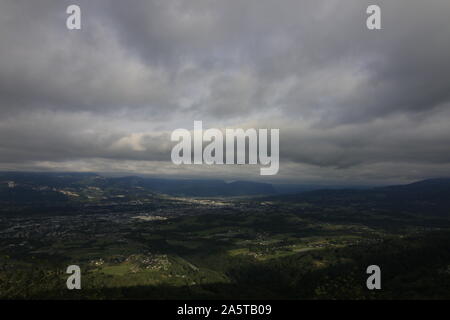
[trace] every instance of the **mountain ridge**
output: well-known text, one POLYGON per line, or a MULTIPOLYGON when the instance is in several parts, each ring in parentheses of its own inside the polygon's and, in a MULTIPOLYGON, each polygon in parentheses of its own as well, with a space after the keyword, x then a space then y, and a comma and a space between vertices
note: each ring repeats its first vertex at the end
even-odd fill
POLYGON ((143 188, 150 192, 181 196, 249 196, 275 194, 276 191, 272 184, 240 180, 231 182, 226 182, 222 180, 179 179, 147 178, 132 175, 120 177, 105 177, 95 173, 72 173, 68 172, 60 173, 54 172, 48 173, 26 172, 0 172, 0 185, 3 185, 3 189, 20 187, 24 188, 28 187, 34 189, 47 187, 51 189, 88 187, 107 188, 121 188, 125 189, 134 188, 143 188))

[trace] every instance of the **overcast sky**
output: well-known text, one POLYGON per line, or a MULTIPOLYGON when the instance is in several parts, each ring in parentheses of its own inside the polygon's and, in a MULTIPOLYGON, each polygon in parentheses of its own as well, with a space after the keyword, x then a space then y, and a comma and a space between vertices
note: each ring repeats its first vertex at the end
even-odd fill
POLYGON ((401 183, 425 178, 450 175, 450 1, 446 0, 340 0, 221 0, 99 1, 0 0, 0 170, 53 170, 137 173, 165 176, 256 180, 260 181, 313 183, 401 183), (202 120, 204 127, 280 128, 280 170, 278 176, 259 177, 259 166, 174 166, 170 160, 171 147, 170 134, 176 128, 193 129, 193 120, 202 120), (79 4, 82 12, 82 31, 66 30, 66 7, 71 4, 79 4), (379 4, 382 11, 382 30, 372 31, 366 29, 366 9, 369 4, 379 4))

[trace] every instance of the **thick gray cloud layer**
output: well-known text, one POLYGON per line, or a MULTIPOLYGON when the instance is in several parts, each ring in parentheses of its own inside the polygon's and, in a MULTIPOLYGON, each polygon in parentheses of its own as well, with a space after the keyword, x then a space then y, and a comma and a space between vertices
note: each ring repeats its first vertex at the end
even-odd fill
POLYGON ((224 1, 203 0, 111 1, 3 0, 0 4, 0 169, 35 170, 86 170, 132 172, 232 178, 241 177, 257 178, 259 169, 246 166, 196 166, 176 167, 170 163, 170 132, 178 127, 192 128, 194 120, 203 120, 205 127, 228 127, 280 128, 280 174, 272 179, 300 181, 371 182, 398 182, 448 174, 450 167, 450 21, 450 2, 446 0, 421 1, 417 0, 376 1, 382 8, 382 30, 370 31, 365 27, 366 7, 374 1, 256 0, 224 1), (82 9, 82 31, 70 31, 65 28, 66 6, 77 3, 82 9))

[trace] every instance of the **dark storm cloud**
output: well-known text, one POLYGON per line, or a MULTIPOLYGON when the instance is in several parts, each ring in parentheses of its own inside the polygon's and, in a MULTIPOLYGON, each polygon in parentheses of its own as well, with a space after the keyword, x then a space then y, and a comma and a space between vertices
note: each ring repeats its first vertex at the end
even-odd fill
MULTIPOLYGON (((395 179, 390 170, 395 167, 400 180, 445 172, 450 161, 449 146, 450 57, 450 2, 445 0, 418 1, 376 1, 382 8, 382 31, 370 31, 365 28, 367 1, 259 0, 225 1, 190 0, 130 1, 7 1, 0 2, 0 161, 3 168, 19 168, 24 164, 30 167, 86 168, 94 170, 124 170, 118 163, 126 163, 127 170, 174 172, 170 162, 163 171, 161 163, 169 160, 171 144, 168 138, 171 130, 180 127, 192 129, 193 120, 203 120, 206 126, 270 127, 281 128, 281 176, 317 180, 333 176, 337 179, 395 179), (65 27, 65 7, 76 2, 82 8, 82 31, 68 31, 65 27)), ((189 168, 191 174, 233 175, 229 168, 214 167, 214 171, 189 168)))

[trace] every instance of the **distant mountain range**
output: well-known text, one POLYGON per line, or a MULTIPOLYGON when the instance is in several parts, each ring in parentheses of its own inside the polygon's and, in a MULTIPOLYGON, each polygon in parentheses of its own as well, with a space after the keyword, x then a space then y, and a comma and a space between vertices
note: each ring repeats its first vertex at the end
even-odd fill
POLYGON ((274 185, 266 183, 243 181, 226 182, 222 180, 168 179, 141 177, 136 176, 114 177, 107 177, 93 173, 41 173, 19 172, 0 172, 0 203, 9 204, 63 203, 69 201, 78 200, 111 202, 136 201, 153 194, 164 194, 177 196, 212 197, 247 196, 259 196, 262 201, 271 201, 289 203, 308 203, 320 206, 347 207, 366 209, 386 210, 400 212, 430 212, 440 214, 450 214, 450 178, 433 179, 425 180, 405 185, 369 188, 354 187, 350 188, 334 187, 326 189, 320 186, 308 185, 274 185))
MULTIPOLYGON (((195 179, 175 179, 153 178, 138 176, 131 176, 111 177, 94 173, 64 172, 59 173, 55 172, 0 172, 0 186, 7 186, 9 182, 18 187, 33 187, 35 190, 37 187, 62 188, 68 188, 85 186, 92 187, 99 187, 103 188, 110 187, 126 188, 133 187, 141 187, 153 192, 172 195, 208 197, 209 196, 245 196, 264 195, 287 194, 294 194, 324 189, 324 185, 304 184, 274 184, 246 181, 238 181, 228 182, 221 180, 195 179)), ((338 186, 326 186, 326 189, 363 189, 368 187, 354 186, 338 186)))
POLYGON ((269 196, 264 198, 264 200, 271 201, 277 201, 299 203, 311 203, 319 205, 336 206, 349 206, 367 209, 388 210, 415 212, 428 212, 436 214, 450 214, 450 178, 439 178, 425 180, 409 184, 365 189, 348 189, 334 190, 326 189, 294 194, 269 196))
POLYGON ((21 172, 4 172, 0 174, 0 200, 1 198, 1 191, 13 189, 25 191, 29 190, 27 195, 33 197, 32 192, 41 192, 45 191, 50 195, 52 191, 64 189, 75 189, 86 187, 108 189, 122 189, 125 191, 131 188, 141 188, 150 192, 181 196, 215 197, 216 196, 243 196, 266 195, 274 194, 277 192, 272 184, 244 181, 226 182, 222 180, 198 180, 147 178, 135 176, 115 177, 106 177, 93 173, 43 173, 21 172))

